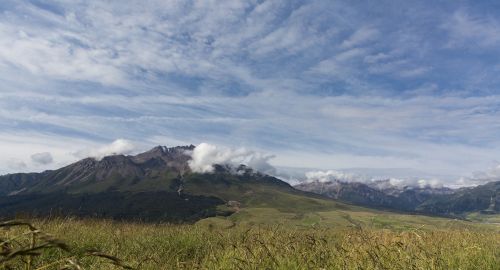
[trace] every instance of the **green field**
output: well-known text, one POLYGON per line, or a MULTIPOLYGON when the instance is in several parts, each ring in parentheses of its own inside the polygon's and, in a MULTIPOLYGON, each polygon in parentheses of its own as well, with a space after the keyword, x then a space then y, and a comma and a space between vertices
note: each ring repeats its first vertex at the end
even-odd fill
POLYGON ((72 269, 122 269, 115 264, 124 264, 136 269, 498 269, 500 262, 500 227, 495 224, 484 224, 440 218, 397 214, 354 207, 348 210, 343 209, 321 212, 283 212, 270 208, 251 208, 243 209, 229 217, 217 217, 205 219, 190 225, 154 224, 85 219, 70 219, 36 220, 32 222, 41 232, 35 231, 35 238, 27 227, 16 226, 0 230, 1 240, 15 239, 3 244, 1 269, 60 269, 66 266, 72 269), (36 240, 33 247, 49 243, 47 247, 36 250, 39 254, 29 254, 32 239, 36 240), (57 238, 68 246, 67 250, 61 249, 60 244, 47 234, 57 238), (28 261, 32 268, 26 268, 28 261))

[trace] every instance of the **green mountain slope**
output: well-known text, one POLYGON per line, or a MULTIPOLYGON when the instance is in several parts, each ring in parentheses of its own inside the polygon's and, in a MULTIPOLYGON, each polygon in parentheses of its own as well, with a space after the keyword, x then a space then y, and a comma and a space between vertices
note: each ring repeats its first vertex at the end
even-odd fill
POLYGON ((184 177, 184 183, 183 187, 188 193, 192 194, 212 196, 222 198, 227 201, 237 201, 244 207, 265 207, 275 208, 281 211, 297 212, 306 211, 319 211, 333 208, 340 204, 317 195, 297 190, 288 184, 274 177, 254 172, 250 169, 244 167, 240 167, 235 175, 229 169, 220 166, 216 166, 216 172, 212 174, 189 174, 184 177), (244 169, 244 173, 240 172, 244 169))

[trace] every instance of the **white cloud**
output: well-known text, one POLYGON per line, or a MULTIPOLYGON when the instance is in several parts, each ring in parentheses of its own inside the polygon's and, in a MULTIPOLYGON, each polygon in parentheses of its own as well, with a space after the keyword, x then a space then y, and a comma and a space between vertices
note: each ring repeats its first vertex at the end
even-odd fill
POLYGON ((357 174, 339 170, 329 170, 323 171, 319 170, 317 171, 312 171, 306 172, 304 181, 309 182, 319 182, 323 183, 328 182, 336 182, 336 181, 348 183, 355 182, 363 183, 375 188, 382 189, 390 188, 417 187, 423 188, 428 187, 434 187, 432 188, 442 187, 442 182, 437 179, 424 179, 415 177, 399 178, 390 177, 389 179, 374 177, 375 176, 357 174))
POLYGON ((468 12, 466 10, 460 9, 453 13, 453 15, 441 26, 446 30, 448 30, 450 37, 448 46, 453 47, 459 47, 463 46, 470 47, 497 47, 500 43, 500 23, 494 18, 487 16, 475 15, 468 12))
POLYGON ((425 67, 415 67, 417 68, 413 68, 399 71, 399 76, 404 77, 415 77, 420 76, 430 71, 432 69, 425 67))
MULTIPOLYGON (((316 17, 317 22, 315 22, 308 24, 304 24, 304 21, 315 21, 312 14, 319 12, 315 3, 310 3, 302 6, 293 12, 286 21, 286 24, 281 25, 271 32, 264 35, 256 41, 251 43, 250 47, 255 57, 264 56, 280 50, 287 54, 296 54, 303 51, 307 51, 313 47, 326 42, 328 38, 335 35, 337 30, 333 28, 323 33, 319 32, 317 28, 321 28, 321 19, 316 17)), ((256 21, 260 21, 262 18, 255 18, 256 21)))
POLYGON ((33 162, 40 165, 47 165, 52 163, 53 162, 53 158, 50 152, 43 152, 41 153, 36 153, 31 156, 32 163, 33 162))
POLYGON ((23 161, 15 158, 11 158, 6 161, 6 164, 8 168, 17 172, 24 172, 28 168, 27 164, 23 161))
POLYGON ((457 181, 457 185, 462 186, 472 186, 485 184, 489 182, 500 181, 500 164, 498 165, 493 167, 485 171, 477 171, 475 172, 470 176, 460 178, 458 182, 457 181))
POLYGON ((362 182, 363 180, 360 176, 356 176, 356 175, 339 171, 333 170, 330 170, 326 171, 312 171, 305 173, 306 181, 309 182, 315 181, 324 182, 336 181, 347 182, 362 182))
MULTIPOLYGON (((388 181, 389 184, 395 187, 401 188, 404 187, 412 187, 425 188, 429 187, 434 188, 439 188, 443 187, 443 182, 438 179, 433 179, 411 178, 403 178, 405 179, 397 178, 389 178, 388 181)), ((376 186, 378 181, 375 179, 371 179, 372 185, 376 186)))
POLYGON ((366 42, 373 40, 377 38, 380 32, 376 29, 371 27, 362 27, 358 29, 351 35, 351 36, 342 42, 341 47, 344 48, 351 48, 360 45, 364 44, 366 42))
POLYGON ((189 165, 192 171, 202 173, 209 173, 214 171, 213 165, 217 164, 222 165, 231 165, 236 166, 243 164, 248 166, 255 170, 266 173, 271 173, 275 170, 268 162, 273 156, 260 153, 242 148, 230 149, 232 148, 221 147, 206 143, 201 143, 192 151, 191 155, 192 159, 189 161, 189 165))
POLYGON ((374 54, 365 56, 364 61, 365 63, 372 64, 380 62, 391 58, 392 57, 390 54, 384 53, 381 52, 381 53, 374 54))
POLYGON ((362 56, 366 53, 366 50, 358 48, 355 48, 344 51, 336 55, 335 58, 338 62, 343 62, 362 56))
POLYGON ((88 157, 92 157, 99 160, 106 156, 113 155, 131 154, 136 148, 134 144, 130 141, 123 139, 117 139, 110 144, 102 146, 98 148, 81 150, 75 153, 75 156, 82 158, 88 157))
POLYGON ((378 189, 412 187, 424 188, 428 187, 437 188, 442 187, 443 183, 438 179, 424 179, 416 177, 398 178, 391 177, 387 179, 372 177, 374 176, 356 174, 337 170, 329 170, 325 171, 310 171, 305 173, 305 182, 319 182, 323 183, 328 182, 333 182, 337 181, 346 183, 355 182, 363 183, 378 189))
POLYGON ((57 169, 77 160, 71 153, 82 149, 82 148, 96 146, 93 142, 86 140, 56 135, 51 135, 40 133, 25 132, 19 133, 4 132, 0 132, 0 148, 2 152, 0 156, 0 174, 22 172, 29 172, 38 171, 49 169, 57 169), (53 158, 54 162, 47 164, 35 164, 31 159, 32 153, 43 153, 48 151, 53 158))
POLYGON ((308 73, 314 74, 325 75, 345 80, 350 76, 353 76, 354 68, 356 60, 362 57, 367 53, 366 49, 358 48, 353 48, 337 53, 335 56, 321 61, 314 66, 309 69, 308 73))
POLYGON ((125 82, 124 73, 114 66, 110 56, 113 52, 105 49, 95 48, 83 48, 60 41, 65 39, 61 36, 49 40, 43 33, 36 33, 16 32, 15 27, 9 27, 6 25, 0 25, 0 61, 22 69, 26 70, 35 75, 44 76, 50 76, 57 79, 70 80, 86 80, 100 82, 106 84, 121 84, 125 82))
POLYGON ((344 71, 344 67, 334 58, 330 58, 324 60, 315 65, 308 71, 314 74, 326 75, 333 76, 337 76, 337 77, 341 76, 344 71))

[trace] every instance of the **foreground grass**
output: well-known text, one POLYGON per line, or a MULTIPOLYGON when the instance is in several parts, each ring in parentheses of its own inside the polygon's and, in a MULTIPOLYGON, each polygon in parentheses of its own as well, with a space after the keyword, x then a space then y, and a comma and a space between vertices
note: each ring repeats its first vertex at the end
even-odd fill
MULTIPOLYGON (((33 224, 43 232, 57 236, 72 249, 72 254, 83 254, 85 250, 97 250, 121 259, 129 266, 139 269, 498 269, 500 262, 500 236, 499 231, 473 227, 453 227, 437 229, 411 228, 396 230, 357 226, 349 227, 303 227, 280 225, 238 225, 220 220, 216 223, 210 222, 202 222, 196 225, 183 225, 126 223, 97 220, 60 219, 47 221, 37 221, 33 224)), ((67 251, 51 247, 34 258, 33 262, 34 268, 56 262, 67 256, 67 251)), ((98 257, 81 257, 76 258, 83 269, 122 269, 98 257)), ((0 231, 0 239, 6 239, 21 235, 23 231, 18 227, 0 231)), ((12 269, 20 269, 25 263, 26 258, 21 257, 17 260, 8 262, 12 269)), ((54 264, 45 269, 61 269, 62 265, 54 264)), ((25 241, 29 241, 29 237, 25 240, 18 238, 19 246, 25 241)), ((0 268, 7 266, 0 263, 0 268)))

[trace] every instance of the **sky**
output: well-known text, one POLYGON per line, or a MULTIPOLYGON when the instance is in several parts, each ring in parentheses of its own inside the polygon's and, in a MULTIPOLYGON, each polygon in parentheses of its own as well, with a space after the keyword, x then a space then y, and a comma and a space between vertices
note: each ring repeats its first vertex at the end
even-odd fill
POLYGON ((496 1, 244 1, 154 1, 2 0, 0 4, 0 174, 55 169, 89 155, 101 155, 111 149, 127 153, 142 151, 157 145, 176 145, 208 143, 225 147, 242 147, 263 153, 274 166, 291 168, 396 170, 416 177, 417 172, 449 182, 484 175, 500 178, 500 49, 500 3, 496 1))

